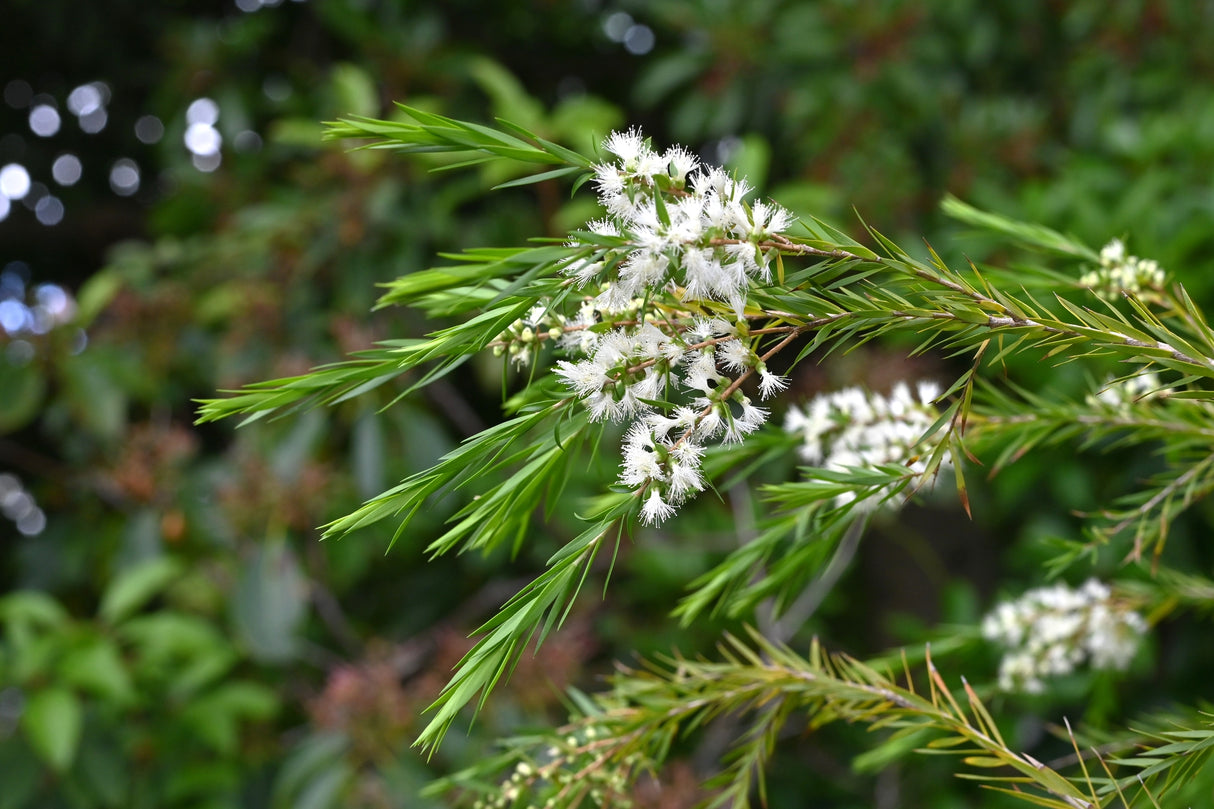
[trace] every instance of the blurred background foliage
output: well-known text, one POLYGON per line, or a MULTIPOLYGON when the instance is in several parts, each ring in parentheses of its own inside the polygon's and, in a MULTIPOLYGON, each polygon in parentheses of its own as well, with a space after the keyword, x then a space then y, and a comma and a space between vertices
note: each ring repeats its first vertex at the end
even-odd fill
MULTIPOLYGON (((0 368, 0 807, 422 807, 421 784, 484 753, 495 737, 563 716, 562 689, 594 686, 612 662, 663 651, 708 652, 721 626, 681 629, 664 616, 689 582, 740 540, 751 504, 744 487, 624 546, 608 600, 586 597, 557 639, 527 658, 467 734, 458 733, 428 762, 409 752, 420 714, 469 644, 467 633, 515 591, 573 529, 577 501, 614 475, 610 459, 569 484, 569 498, 512 559, 456 558, 426 563, 423 548, 459 502, 440 501, 385 558, 391 527, 322 545, 316 530, 498 418, 504 369, 489 360, 394 406, 391 385, 335 408, 245 427, 193 427, 193 399, 259 379, 295 374, 390 338, 417 336, 436 326, 413 312, 372 310, 377 283, 434 264, 437 252, 561 234, 594 213, 589 200, 545 184, 484 195, 505 177, 490 171, 429 175, 425 165, 319 143, 320 122, 343 114, 390 115, 392 100, 472 120, 500 116, 584 151, 614 127, 638 124, 659 143, 683 142, 706 159, 734 167, 790 208, 862 232, 854 213, 909 246, 923 236, 950 261, 1016 259, 941 218, 943 194, 1074 234, 1095 247, 1127 235, 1132 253, 1157 259, 1207 305, 1214 294, 1214 177, 1214 50, 1214 6, 1184 0, 1099 2, 686 0, 495 3, 358 0, 67 3, 15 0, 6 7, 4 99, 0 111, 0 368)), ((865 655, 897 642, 919 642, 937 622, 974 624, 996 594, 1033 579, 1050 537, 1073 538, 1075 510, 1093 509, 1152 470, 1149 456, 1097 463, 1068 451, 1030 456, 975 491, 973 522, 944 504, 911 511, 867 538, 854 568, 807 626, 831 647, 865 655)), ((879 769, 863 732, 840 728, 790 743, 769 791, 772 806, 937 806, 995 805, 929 762, 879 769)), ((1094 722, 1202 693, 1212 653, 1171 625, 1132 679, 1168 682, 1166 693, 1090 678, 1014 707, 1020 746, 1034 750, 1063 709, 1094 722)), ((907 359, 900 347, 870 348, 799 373, 798 395, 858 382, 886 389, 896 378, 949 374, 944 358, 907 359)), ((690 807, 702 772, 730 741, 728 725, 687 746, 679 764, 637 794, 638 806, 690 807)), ((1006 371, 1018 383, 1075 395, 1107 369, 1022 363, 1006 371)), ((1178 526, 1168 549, 1173 564, 1209 570, 1208 521, 1178 526)), ((957 668, 992 671, 994 659, 973 652, 957 668)))

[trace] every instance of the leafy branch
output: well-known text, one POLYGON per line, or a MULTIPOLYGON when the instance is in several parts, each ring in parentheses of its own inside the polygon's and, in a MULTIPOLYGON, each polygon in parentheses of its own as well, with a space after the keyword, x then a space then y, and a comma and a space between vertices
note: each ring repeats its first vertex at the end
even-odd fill
MULTIPOLYGON (((767 513, 755 535, 691 584, 674 614, 686 623, 716 611, 744 621, 763 603, 791 606, 873 512, 896 506, 951 469, 962 505, 969 511, 965 467, 987 456, 994 472, 1039 447, 1066 442, 1103 449, 1150 444, 1159 448, 1160 474, 1088 522, 1089 548, 1131 532, 1135 559, 1152 543, 1159 554, 1171 521, 1214 488, 1213 331, 1180 283, 1167 284, 1155 264, 1125 255, 1120 241, 1097 252, 1072 237, 945 200, 946 213, 1062 263, 1097 269, 1077 278, 1043 267, 1023 284, 999 267, 951 267, 931 247, 923 260, 868 227, 869 246, 814 218, 797 223, 775 203, 748 200, 745 180, 705 166, 678 146, 659 154, 636 130, 611 135, 600 163, 505 122, 490 128, 404 107, 408 121, 347 120, 330 125, 329 138, 372 139, 365 147, 441 157, 444 170, 503 160, 543 169, 504 186, 568 178, 576 191, 592 179, 605 215, 557 242, 470 250, 388 284, 378 306, 407 306, 454 322, 419 338, 401 338, 302 376, 260 383, 201 404, 200 421, 242 414, 249 420, 314 404, 334 405, 391 382, 405 395, 446 376, 486 349, 530 370, 530 377, 505 405, 507 418, 326 528, 331 538, 386 519, 397 519, 400 538, 419 512, 442 497, 463 497, 429 554, 521 548, 536 518, 551 518, 575 462, 618 440, 621 458, 613 490, 591 501, 581 530, 548 560, 547 568, 492 616, 436 701, 417 743, 431 752, 467 705, 482 705, 529 644, 543 642, 566 616, 600 551, 643 525, 659 525, 698 495, 797 451, 804 462, 799 479, 762 487, 767 513), (875 399, 854 391, 801 416, 801 430, 760 430, 772 412, 756 404, 788 389, 789 379, 772 372, 892 336, 966 361, 967 368, 952 384, 875 399), (1093 357, 1116 359, 1128 372, 1082 402, 987 382, 983 372, 1020 353, 1062 363, 1093 357), (829 455, 823 445, 867 431, 884 436, 829 455), (1126 280, 1119 297, 1106 294, 1115 279, 1126 280)), ((748 645, 728 638, 719 663, 681 660, 617 676, 612 694, 580 700, 584 716, 543 758, 515 752, 516 776, 499 798, 533 785, 566 807, 622 795, 632 777, 665 759, 672 744, 690 730, 726 713, 745 713, 753 722, 714 784, 721 790, 713 805, 748 806, 782 727, 803 711, 811 728, 842 719, 892 731, 890 745, 932 735, 927 752, 960 756, 984 784, 1043 806, 1075 809, 1128 801, 1115 767, 1142 765, 1144 781, 1204 760, 1206 735, 1161 735, 1151 755, 1099 762, 1106 775, 1084 769, 1089 758, 1076 752, 1081 774, 1068 776, 1007 745, 990 713, 967 682, 956 696, 927 656, 926 692, 917 691, 907 662, 899 682, 885 669, 812 648, 806 658, 755 634, 748 645)))
POLYGON ((722 716, 753 716, 749 729, 728 754, 721 772, 705 786, 715 793, 704 805, 737 809, 765 803, 764 773, 779 732, 801 714, 806 728, 814 731, 834 722, 860 723, 889 732, 880 746, 892 750, 903 749, 909 739, 919 754, 957 756, 972 772, 961 775, 1035 805, 1061 809, 1094 809, 1106 805, 1099 792, 1104 782, 1084 775, 1066 776, 1030 755, 1012 749, 978 694, 965 682, 956 695, 926 653, 926 686, 917 688, 905 654, 899 683, 891 673, 849 657, 825 652, 815 641, 804 657, 751 631, 748 643, 727 635, 717 661, 674 659, 639 671, 623 670, 614 677, 612 690, 593 699, 575 722, 551 737, 516 740, 509 745, 509 757, 435 783, 433 793, 485 784, 492 771, 506 763, 524 762, 530 799, 564 809, 580 807, 585 795, 558 785, 591 782, 613 782, 612 769, 661 768, 675 742, 722 716), (562 738, 578 739, 577 745, 560 749, 552 744, 562 738))

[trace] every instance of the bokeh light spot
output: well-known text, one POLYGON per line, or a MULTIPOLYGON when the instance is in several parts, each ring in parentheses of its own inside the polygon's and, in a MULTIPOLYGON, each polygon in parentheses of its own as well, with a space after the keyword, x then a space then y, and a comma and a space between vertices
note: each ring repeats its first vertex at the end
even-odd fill
POLYGON ((24 298, 25 288, 31 273, 29 265, 23 261, 18 260, 8 262, 0 274, 0 297, 13 297, 24 298))
POLYGON ((32 109, 29 116, 29 125, 34 134, 44 137, 51 137, 59 131, 61 122, 59 113, 54 107, 47 104, 40 104, 32 109))
POLYGON ((103 130, 108 122, 108 114, 104 107, 100 107, 78 118, 81 130, 88 134, 95 134, 103 130))
POLYGON ((243 130, 236 135, 233 141, 233 144, 236 150, 243 153, 259 151, 263 144, 261 136, 257 133, 251 130, 243 130))
POLYGON ((618 11, 609 15, 604 19, 603 26, 603 30, 609 39, 616 42, 622 42, 627 32, 634 24, 633 18, 626 12, 618 11))
POLYGON ((623 43, 627 51, 634 55, 643 55, 652 50, 655 44, 655 36, 651 28, 642 24, 630 26, 623 37, 623 43))
POLYGON ((40 200, 49 194, 49 190, 46 185, 40 182, 32 182, 29 187, 28 193, 21 200, 23 205, 28 209, 33 211, 40 200))
POLYGON ((74 304, 72 299, 64 289, 57 284, 40 284, 35 290, 34 294, 39 306, 57 320, 69 319, 74 312, 74 304))
POLYGON ((65 210, 63 203, 56 197, 49 194, 39 199, 35 207, 35 215, 39 222, 46 226, 54 226, 61 222, 64 216, 65 210))
POLYGON ((33 89, 29 83, 20 79, 12 79, 5 86, 3 97, 6 103, 11 107, 15 109, 23 108, 29 105, 33 95, 33 89))
POLYGON ((39 507, 34 507, 28 514, 16 521, 16 528, 23 534, 27 536, 35 536, 41 533, 46 527, 46 518, 44 513, 39 507))
POLYGON ((280 75, 275 74, 267 77, 263 82, 262 87, 262 91, 266 98, 274 102, 281 102, 286 100, 292 94, 292 88, 287 79, 280 75))
POLYGON ((158 117, 151 115, 143 115, 135 122, 135 133, 137 138, 144 144, 152 144, 156 143, 163 137, 164 131, 164 126, 158 117))
POLYGON ((212 125, 216 123, 219 117, 219 108, 215 101, 206 97, 201 97, 192 102, 187 109, 186 116, 187 124, 201 124, 212 125))
POLYGON ((17 366, 22 366, 27 364, 34 358, 35 352, 33 344, 26 340, 18 339, 10 342, 5 350, 5 356, 10 363, 17 366))
POLYGON ((11 209, 11 203, 6 196, 0 195, 0 221, 4 221, 7 217, 11 209))
POLYGON ((70 153, 65 153, 56 158, 52 166, 52 178, 62 186, 70 186, 79 181, 82 175, 82 164, 79 158, 70 153))
POLYGON ((13 163, 0 168, 0 194, 11 200, 19 200, 23 198, 29 193, 31 184, 30 177, 27 170, 22 165, 13 163))
POLYGON ((30 320, 29 309, 21 301, 13 299, 0 300, 0 328, 10 335, 19 333, 25 330, 30 320))
POLYGON ((222 155, 218 152, 209 155, 195 154, 192 157, 192 162, 195 168, 200 171, 208 173, 216 170, 220 165, 222 161, 222 155))
POLYGON ((190 124, 184 135, 184 142, 189 151, 198 156, 210 156, 218 153, 222 142, 222 135, 209 123, 198 122, 190 124))
POLYGON ((138 191, 140 184, 140 171, 137 163, 129 158, 122 158, 114 162, 109 178, 111 189, 120 196, 130 196, 138 191))
POLYGON ((73 89, 67 99, 67 107, 75 116, 84 116, 101 108, 103 103, 101 92, 95 84, 84 84, 73 89))

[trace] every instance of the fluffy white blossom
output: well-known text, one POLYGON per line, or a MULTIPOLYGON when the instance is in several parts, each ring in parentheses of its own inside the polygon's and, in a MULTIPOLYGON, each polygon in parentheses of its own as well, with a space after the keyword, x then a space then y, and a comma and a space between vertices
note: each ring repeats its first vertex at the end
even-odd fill
POLYGON ((645 499, 640 514, 643 524, 660 523, 675 513, 676 507, 704 488, 704 481, 700 469, 703 447, 690 434, 671 439, 671 428, 680 426, 683 419, 668 419, 656 413, 634 423, 625 437, 619 484, 645 492, 645 499))
POLYGON ((779 392, 783 391, 788 388, 789 383, 786 378, 771 373, 767 368, 765 364, 760 364, 756 366, 760 376, 760 394, 763 399, 767 399, 779 392))
POLYGON ((769 414, 767 409, 753 405, 748 397, 740 396, 740 402, 741 414, 735 415, 731 412, 725 417, 725 430, 723 439, 725 443, 740 443, 745 436, 755 431, 765 423, 769 414))
MULTIPOLYGON (((819 396, 803 407, 791 407, 786 413, 784 429, 801 437, 800 456, 808 464, 824 469, 841 471, 891 464, 906 466, 913 476, 926 473, 927 460, 920 446, 932 437, 927 434, 938 417, 933 401, 939 396, 938 386, 930 382, 919 382, 914 394, 906 383, 897 383, 888 397, 852 387, 819 396)), ((843 495, 840 502, 850 502, 855 496, 843 495)), ((880 502, 883 497, 873 496, 869 502, 880 502)))
POLYGON ((623 237, 629 245, 614 263, 582 261, 565 269, 583 285, 597 279, 623 287, 628 294, 641 295, 646 290, 673 289, 690 301, 714 300, 729 303, 740 316, 750 279, 769 280, 768 258, 758 243, 786 230, 794 222, 790 213, 773 203, 760 201, 749 207, 743 202, 750 189, 744 180, 733 179, 721 168, 703 168, 691 154, 679 146, 658 154, 636 129, 609 135, 602 148, 616 159, 596 165, 594 183, 609 220, 589 226, 593 233, 623 237))
POLYGON ((625 423, 619 484, 635 490, 643 523, 659 524, 706 485, 701 465, 706 441, 739 442, 765 424, 770 411, 753 403, 742 390, 742 377, 755 374, 763 400, 788 387, 787 380, 770 372, 758 356, 760 338, 750 338, 744 317, 749 288, 770 280, 769 264, 777 249, 771 242, 794 223, 790 213, 771 202, 745 203, 750 186, 721 169, 702 167, 696 157, 680 146, 658 153, 636 128, 611 134, 602 145, 607 159, 594 168, 594 184, 606 216, 589 224, 567 244, 578 252, 561 270, 584 295, 575 315, 566 318, 546 313, 543 323, 523 324, 529 334, 511 328, 499 341, 513 356, 523 342, 530 353, 549 339, 570 357, 557 362, 553 371, 586 408, 591 420, 625 423), (723 311, 722 302, 733 311, 735 321, 696 312, 723 311))
POLYGON ((657 487, 651 487, 648 496, 640 513, 640 517, 643 524, 651 524, 663 522, 675 513, 675 508, 665 501, 657 487))
POLYGON ((1099 266, 1085 273, 1080 280, 1080 284, 1089 288, 1099 296, 1107 300, 1119 299, 1124 292, 1138 294, 1146 290, 1163 286, 1167 277, 1156 261, 1128 255, 1124 243, 1119 239, 1112 239, 1100 252, 1099 266))
POLYGON ((1042 693, 1047 679, 1070 674, 1085 663, 1098 670, 1125 669, 1133 658, 1147 625, 1139 614, 1115 599, 1107 585, 1092 578, 1077 590, 1062 584, 1030 590, 1014 601, 1002 602, 986 616, 981 627, 984 638, 1003 647, 1004 652, 999 671, 999 685, 1003 690, 1042 693))

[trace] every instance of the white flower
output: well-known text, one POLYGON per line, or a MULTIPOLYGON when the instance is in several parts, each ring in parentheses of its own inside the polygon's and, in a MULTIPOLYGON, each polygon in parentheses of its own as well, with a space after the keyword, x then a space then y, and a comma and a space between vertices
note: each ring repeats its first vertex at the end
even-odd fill
POLYGON ((649 525, 662 523, 675 513, 675 509, 663 500, 657 486, 655 486, 650 488, 649 495, 640 513, 640 518, 643 524, 649 525))
POLYGON ((663 156, 663 161, 668 164, 671 178, 678 183, 682 182, 700 166, 697 158, 684 148, 680 146, 673 146, 663 156))
POLYGON ((685 299, 695 301, 727 298, 737 287, 736 278, 721 263, 716 250, 690 247, 682 253, 682 264, 684 275, 685 299))
POLYGON ((702 440, 707 440, 716 436, 724 427, 724 419, 722 415, 723 403, 715 402, 706 397, 697 397, 693 402, 693 407, 699 408, 703 415, 699 416, 695 429, 696 436, 702 440))
POLYGON ((730 324, 718 318, 707 319, 703 318, 696 318, 687 334, 698 342, 708 340, 718 335, 733 334, 735 330, 730 324))
POLYGON ((598 391, 585 398, 585 405, 590 415, 591 421, 617 420, 623 415, 623 406, 611 394, 598 391))
POLYGON ((631 390, 638 401, 652 401, 660 399, 665 391, 666 376, 653 367, 649 367, 644 373, 642 379, 631 386, 631 390))
POLYGON ((654 448, 653 436, 648 429, 640 425, 634 425, 625 438, 623 450, 623 470, 618 478, 622 485, 635 488, 654 480, 660 480, 664 478, 659 457, 654 448))
POLYGON ((1114 238, 1101 249, 1100 256, 1100 261, 1103 266, 1110 267, 1121 263, 1125 260, 1126 254, 1125 246, 1122 240, 1118 238, 1114 238))
POLYGON ((1148 626, 1140 615, 1114 599, 1107 585, 1092 578, 1078 589, 1057 585, 1030 590, 1014 601, 999 603, 982 622, 983 637, 1002 646, 1005 651, 999 670, 999 683, 1002 690, 1038 693, 1044 691, 1046 679, 1071 673, 1088 661, 1093 669, 1125 669, 1132 659, 1148 626))
POLYGON ((670 495, 673 500, 680 502, 690 495, 692 491, 698 492, 703 490, 704 486, 703 478, 698 465, 698 457, 693 461, 677 459, 671 464, 670 481, 670 495))
MULTIPOLYGON (((791 407, 785 417, 784 430, 801 436, 800 456, 807 463, 828 470, 842 470, 896 464, 906 467, 911 475, 922 475, 928 466, 919 445, 932 439, 929 433, 939 414, 931 404, 938 394, 936 385, 921 382, 915 396, 905 383, 897 384, 888 397, 849 388, 816 397, 806 408, 791 407)), ((889 503, 890 491, 873 491, 868 495, 872 503, 889 503)), ((839 505, 851 502, 855 497, 840 498, 839 505)), ((949 460, 946 456, 941 465, 947 468, 949 460)))
POLYGON ((748 397, 741 397, 742 415, 735 417, 731 415, 726 421, 723 442, 728 443, 740 443, 745 436, 755 431, 765 423, 770 412, 765 408, 754 406, 748 397))
POLYGON ((585 397, 601 390, 613 382, 606 374, 606 366, 602 365, 596 358, 583 360, 576 363, 572 363, 563 360, 558 362, 556 368, 557 375, 563 377, 569 385, 579 397, 585 397))
POLYGON ((626 165, 636 162, 648 149, 640 132, 636 127, 623 132, 613 132, 604 143, 604 148, 619 158, 626 165))
POLYGON ((786 378, 772 374, 765 365, 760 365, 758 368, 760 376, 760 396, 765 400, 777 393, 785 390, 789 387, 789 382, 786 378))
POLYGON ((939 385, 933 381, 927 380, 923 380, 918 382, 916 390, 920 404, 927 406, 933 406, 936 400, 940 397, 941 393, 939 385))
POLYGON ((1139 293, 1146 289, 1163 286, 1166 281, 1166 275, 1156 261, 1128 255, 1124 243, 1119 239, 1112 239, 1100 252, 1100 266, 1089 271, 1080 278, 1080 284, 1089 288, 1100 297, 1110 301, 1119 298, 1125 293, 1139 293))
POLYGON ((792 219, 790 214, 780 206, 770 203, 759 201, 752 205, 750 237, 761 238, 785 231, 791 223, 792 219))
POLYGON ((687 367, 684 374, 683 385, 687 388, 701 391, 708 394, 715 390, 717 382, 724 378, 716 370, 715 354, 711 347, 707 347, 697 352, 689 352, 686 356, 687 367))
POLYGON ((745 370, 753 364, 754 358, 749 346, 741 340, 734 338, 718 345, 719 353, 719 361, 722 367, 731 372, 740 372, 745 370))

